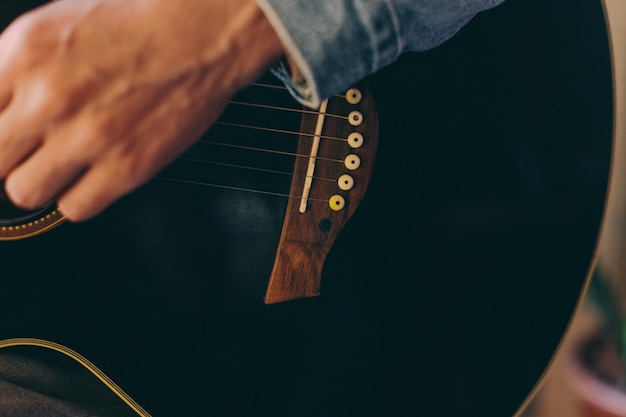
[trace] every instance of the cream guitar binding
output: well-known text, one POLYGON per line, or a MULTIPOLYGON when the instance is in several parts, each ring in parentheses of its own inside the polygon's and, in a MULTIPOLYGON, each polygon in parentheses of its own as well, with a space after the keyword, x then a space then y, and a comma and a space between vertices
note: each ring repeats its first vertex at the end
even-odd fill
POLYGON ((150 414, 145 410, 102 371, 95 365, 86 358, 77 352, 63 345, 53 342, 45 340, 33 338, 15 338, 11 339, 0 340, 0 350, 11 350, 11 348, 23 348, 27 347, 31 348, 44 349, 56 352, 65 356, 73 361, 91 374, 124 403, 128 408, 141 417, 150 417, 150 414))

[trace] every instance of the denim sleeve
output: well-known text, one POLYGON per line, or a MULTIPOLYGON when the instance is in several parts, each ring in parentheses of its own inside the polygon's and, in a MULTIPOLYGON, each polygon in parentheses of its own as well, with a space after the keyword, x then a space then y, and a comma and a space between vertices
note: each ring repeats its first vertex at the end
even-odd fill
POLYGON ((391 63, 401 54, 408 51, 422 51, 435 47, 451 37, 477 13, 497 5, 504 0, 256 0, 281 38, 291 63, 301 75, 297 80, 290 76, 289 65, 283 64, 275 69, 275 73, 283 80, 296 98, 308 106, 317 107, 322 99, 343 90, 353 83, 391 63))

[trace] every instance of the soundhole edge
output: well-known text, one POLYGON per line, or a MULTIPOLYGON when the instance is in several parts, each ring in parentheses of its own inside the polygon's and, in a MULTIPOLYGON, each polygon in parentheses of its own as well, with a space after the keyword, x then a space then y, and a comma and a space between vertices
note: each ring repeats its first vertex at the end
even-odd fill
POLYGON ((62 213, 57 209, 55 205, 50 205, 39 210, 30 212, 26 211, 4 210, 0 210, 0 241, 6 241, 23 239, 35 236, 45 232, 61 224, 66 220, 62 213))

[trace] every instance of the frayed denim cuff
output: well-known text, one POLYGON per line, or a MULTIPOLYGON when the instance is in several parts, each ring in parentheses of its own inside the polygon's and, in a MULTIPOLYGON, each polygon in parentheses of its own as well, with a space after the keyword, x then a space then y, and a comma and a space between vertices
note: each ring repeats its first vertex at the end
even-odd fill
POLYGON ((324 98, 348 88, 350 84, 361 79, 395 60, 401 51, 401 45, 397 22, 388 1, 354 0, 257 0, 259 5, 283 42, 289 62, 281 62, 273 71, 284 82, 295 97, 304 104, 311 107, 317 107, 324 98))

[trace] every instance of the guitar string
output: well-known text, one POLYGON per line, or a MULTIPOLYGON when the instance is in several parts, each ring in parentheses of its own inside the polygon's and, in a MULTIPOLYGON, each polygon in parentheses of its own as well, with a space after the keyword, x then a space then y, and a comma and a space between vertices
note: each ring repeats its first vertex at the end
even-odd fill
MULTIPOLYGON (((306 177, 306 175, 301 175, 288 172, 264 168, 249 166, 216 161, 193 158, 183 156, 179 158, 181 160, 200 163, 209 164, 227 167, 268 173, 281 175, 294 177, 299 178, 306 177)), ((316 176, 312 176, 311 178, 316 180, 333 182, 337 180, 332 178, 327 178, 316 176)))
MULTIPOLYGON (((163 180, 181 183, 204 186, 210 187, 244 192, 288 198, 301 199, 302 196, 290 194, 254 189, 242 187, 231 186, 220 184, 197 181, 181 179, 177 178, 165 177, 157 175, 153 178, 160 180, 163 180)), ((322 199, 309 197, 308 200, 316 202, 329 203, 330 199, 322 199)))
POLYGON ((300 154, 292 152, 282 151, 241 145, 232 144, 212 141, 199 140, 196 142, 200 143, 224 147, 258 152, 279 155, 284 155, 289 156, 311 158, 317 160, 332 162, 343 163, 345 160, 340 159, 321 157, 320 156, 312 157, 310 155, 300 154))
MULTIPOLYGON (((233 99, 228 102, 231 104, 253 106, 262 108, 282 110, 305 114, 320 115, 320 111, 302 109, 301 104, 293 99, 293 104, 299 107, 284 107, 267 105, 256 103, 241 101, 233 99)), ((284 90, 288 89, 283 85, 256 82, 249 84, 251 86, 284 90)), ((324 113, 325 116, 348 120, 347 116, 329 113, 324 113)), ((335 94, 334 97, 345 98, 345 95, 341 94, 335 94)))
POLYGON ((254 82, 249 84, 250 86, 263 87, 278 89, 283 90, 287 90, 286 86, 282 84, 274 84, 258 82, 254 82))
MULTIPOLYGON (((232 100, 228 104, 235 105, 254 107, 268 109, 285 111, 303 114, 318 115, 322 114, 318 111, 295 108, 277 106, 248 102, 238 101, 232 100)), ((348 120, 347 116, 340 115, 329 113, 324 113, 325 116, 330 117, 346 120, 348 120)))
MULTIPOLYGON (((307 137, 315 137, 315 133, 310 133, 293 131, 273 128, 263 127, 259 126, 219 121, 219 120, 214 123, 216 125, 234 127, 240 128, 257 130, 275 133, 278 133, 290 135, 295 135, 307 137)), ((348 142, 346 138, 339 137, 326 135, 319 135, 320 139, 324 139, 342 141, 348 142)))
MULTIPOLYGON (((251 86, 262 87, 278 89, 283 90, 287 90, 287 87, 283 84, 274 84, 268 83, 255 82, 248 84, 251 86)), ((345 95, 341 94, 335 94, 334 97, 345 97, 345 95)))

